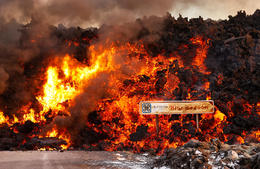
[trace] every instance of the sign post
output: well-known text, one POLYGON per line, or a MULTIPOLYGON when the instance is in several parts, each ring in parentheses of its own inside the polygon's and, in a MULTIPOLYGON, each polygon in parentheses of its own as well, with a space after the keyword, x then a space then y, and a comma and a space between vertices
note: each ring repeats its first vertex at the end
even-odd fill
POLYGON ((161 114, 169 114, 167 115, 179 114, 183 115, 184 114, 196 114, 196 124, 197 130, 199 127, 199 114, 210 113, 214 113, 214 101, 210 100, 198 100, 194 101, 143 101, 139 103, 139 110, 142 115, 156 115, 156 127, 157 137, 159 134, 159 120, 158 115, 161 114))
POLYGON ((199 122, 198 124, 199 118, 198 114, 196 114, 196 126, 198 130, 199 126, 199 122))
POLYGON ((157 138, 159 135, 159 118, 157 113, 156 115, 156 128, 157 138))

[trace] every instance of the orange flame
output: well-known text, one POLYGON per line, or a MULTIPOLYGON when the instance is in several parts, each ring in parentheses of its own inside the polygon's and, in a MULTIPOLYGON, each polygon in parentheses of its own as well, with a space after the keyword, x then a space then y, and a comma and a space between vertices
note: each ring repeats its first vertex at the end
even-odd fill
POLYGON ((204 62, 207 56, 207 52, 209 47, 208 42, 209 44, 209 40, 205 41, 201 36, 199 36, 192 38, 191 41, 193 44, 197 44, 201 46, 198 49, 197 47, 196 55, 193 60, 192 65, 199 67, 200 71, 205 74, 209 74, 211 73, 207 71, 207 67, 205 66, 204 62))
POLYGON ((9 119, 8 117, 5 117, 3 112, 1 110, 0 112, 0 124, 8 123, 9 119))

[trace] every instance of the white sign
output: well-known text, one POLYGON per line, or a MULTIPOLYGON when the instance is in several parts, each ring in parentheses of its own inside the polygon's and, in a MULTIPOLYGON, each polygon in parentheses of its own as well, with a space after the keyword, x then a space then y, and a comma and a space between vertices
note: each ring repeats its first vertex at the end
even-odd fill
POLYGON ((139 103, 139 109, 140 113, 144 115, 149 114, 197 114, 210 113, 214 113, 214 101, 210 100, 198 100, 194 101, 143 101, 139 103))

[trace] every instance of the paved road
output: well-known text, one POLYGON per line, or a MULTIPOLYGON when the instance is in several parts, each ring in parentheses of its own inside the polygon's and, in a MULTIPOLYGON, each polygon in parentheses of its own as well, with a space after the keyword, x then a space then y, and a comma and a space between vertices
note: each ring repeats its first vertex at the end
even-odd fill
POLYGON ((95 151, 89 152, 91 151, 67 151, 63 152, 51 151, 24 151, 26 152, 18 151, 0 151, 0 169, 107 169, 105 168, 114 169, 142 169, 149 168, 148 165, 149 158, 145 155, 139 155, 133 154, 129 152, 113 152, 95 151))

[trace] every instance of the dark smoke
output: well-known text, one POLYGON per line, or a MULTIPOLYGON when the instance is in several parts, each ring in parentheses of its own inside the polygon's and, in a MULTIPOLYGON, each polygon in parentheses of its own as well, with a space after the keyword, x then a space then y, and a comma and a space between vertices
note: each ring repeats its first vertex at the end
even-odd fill
POLYGON ((162 1, 158 0, 145 0, 141 1, 137 0, 109 0, 111 1, 103 0, 78 0, 74 1, 66 0, 62 0, 58 1, 54 0, 42 0, 38 1, 34 0, 23 0, 25 1, 13 0, 9 1, 5 0, 0 2, 0 13, 6 20, 15 19, 21 22, 26 22, 30 21, 31 17, 37 17, 44 22, 51 24, 57 24, 61 23, 71 25, 96 24, 100 25, 109 23, 112 24, 116 23, 129 21, 133 20, 138 17, 146 15, 148 16, 153 15, 162 15, 171 10, 171 9, 175 1, 169 0, 162 1))
POLYGON ((228 1, 222 0, 213 1, 203 0, 166 0, 162 1, 158 0, 108 0, 76 0, 72 1, 68 0, 22 0, 24 1, 16 0, 0 0, 0 16, 3 16, 7 20, 15 19, 19 22, 29 22, 32 16, 37 17, 43 22, 51 24, 57 24, 61 23, 69 26, 76 25, 83 26, 108 24, 112 24, 131 21, 139 17, 152 15, 161 16, 167 12, 172 12, 176 17, 179 13, 185 16, 194 17, 202 16, 206 18, 221 19, 227 18, 228 15, 235 15, 238 10, 245 10, 251 15, 260 4, 260 1, 250 0, 232 0, 228 1))
MULTIPOLYGON (((30 102, 33 104, 36 102, 34 95, 37 91, 37 87, 44 81, 36 77, 39 73, 43 73, 42 65, 49 57, 57 55, 66 51, 60 43, 59 36, 70 37, 74 36, 66 32, 62 35, 54 35, 52 34, 56 28, 51 25, 62 23, 66 25, 75 25, 94 24, 98 25, 105 24, 115 26, 103 26, 100 30, 100 38, 98 43, 102 44, 108 37, 114 37, 110 40, 123 40, 127 41, 131 39, 137 39, 139 35, 138 32, 146 27, 147 31, 151 32, 160 30, 161 24, 160 19, 156 18, 147 18, 142 23, 136 22, 129 24, 121 24, 124 22, 131 21, 140 16, 156 14, 154 15, 160 15, 164 14, 171 9, 173 2, 169 0, 161 2, 157 0, 148 1, 148 0, 140 2, 136 0, 134 1, 125 0, 121 1, 115 0, 111 1, 99 0, 97 1, 83 0, 72 1, 68 0, 57 1, 51 0, 47 1, 23 0, 25 1, 13 0, 1 0, 0 5, 0 77, 2 80, 0 84, 0 109, 8 114, 16 112, 22 106, 30 102), (34 45, 30 41, 35 41, 34 45)), ((146 37, 146 41, 151 41, 159 37, 156 35, 146 37)), ((60 26, 57 31, 60 34, 63 32, 60 26)))
MULTIPOLYGON (((24 84, 26 80, 38 72, 25 75, 24 70, 32 63, 38 62, 48 55, 48 52, 56 48, 57 39, 50 35, 49 25, 53 25, 61 23, 68 25, 74 25, 95 24, 99 25, 104 24, 114 24, 133 20, 139 16, 155 14, 156 15, 161 15, 172 8, 173 1, 167 0, 162 2, 157 0, 146 0, 141 2, 136 0, 132 1, 128 0, 121 1, 117 0, 108 1, 104 0, 90 1, 92 0, 79 0, 75 1, 65 0, 58 1, 50 0, 43 0, 39 1, 33 0, 0 0, 0 76, 1 80, 0 87, 0 94, 4 95, 0 102, 5 102, 2 100, 16 100, 18 106, 26 102, 34 100, 31 97, 32 93, 31 89, 27 89, 26 85, 24 84), (38 42, 33 46, 30 44, 24 43, 27 38, 28 41, 35 40, 38 42), (20 29, 24 30, 23 25, 29 23, 28 30, 27 32, 21 32, 20 29), (15 95, 14 99, 10 99, 10 95, 15 95), (23 89, 18 89, 18 86, 23 89)), ((140 29, 140 25, 133 25, 131 29, 122 33, 128 36, 132 37, 136 29, 140 29)), ((120 28, 120 30, 128 30, 124 28, 120 28)))

